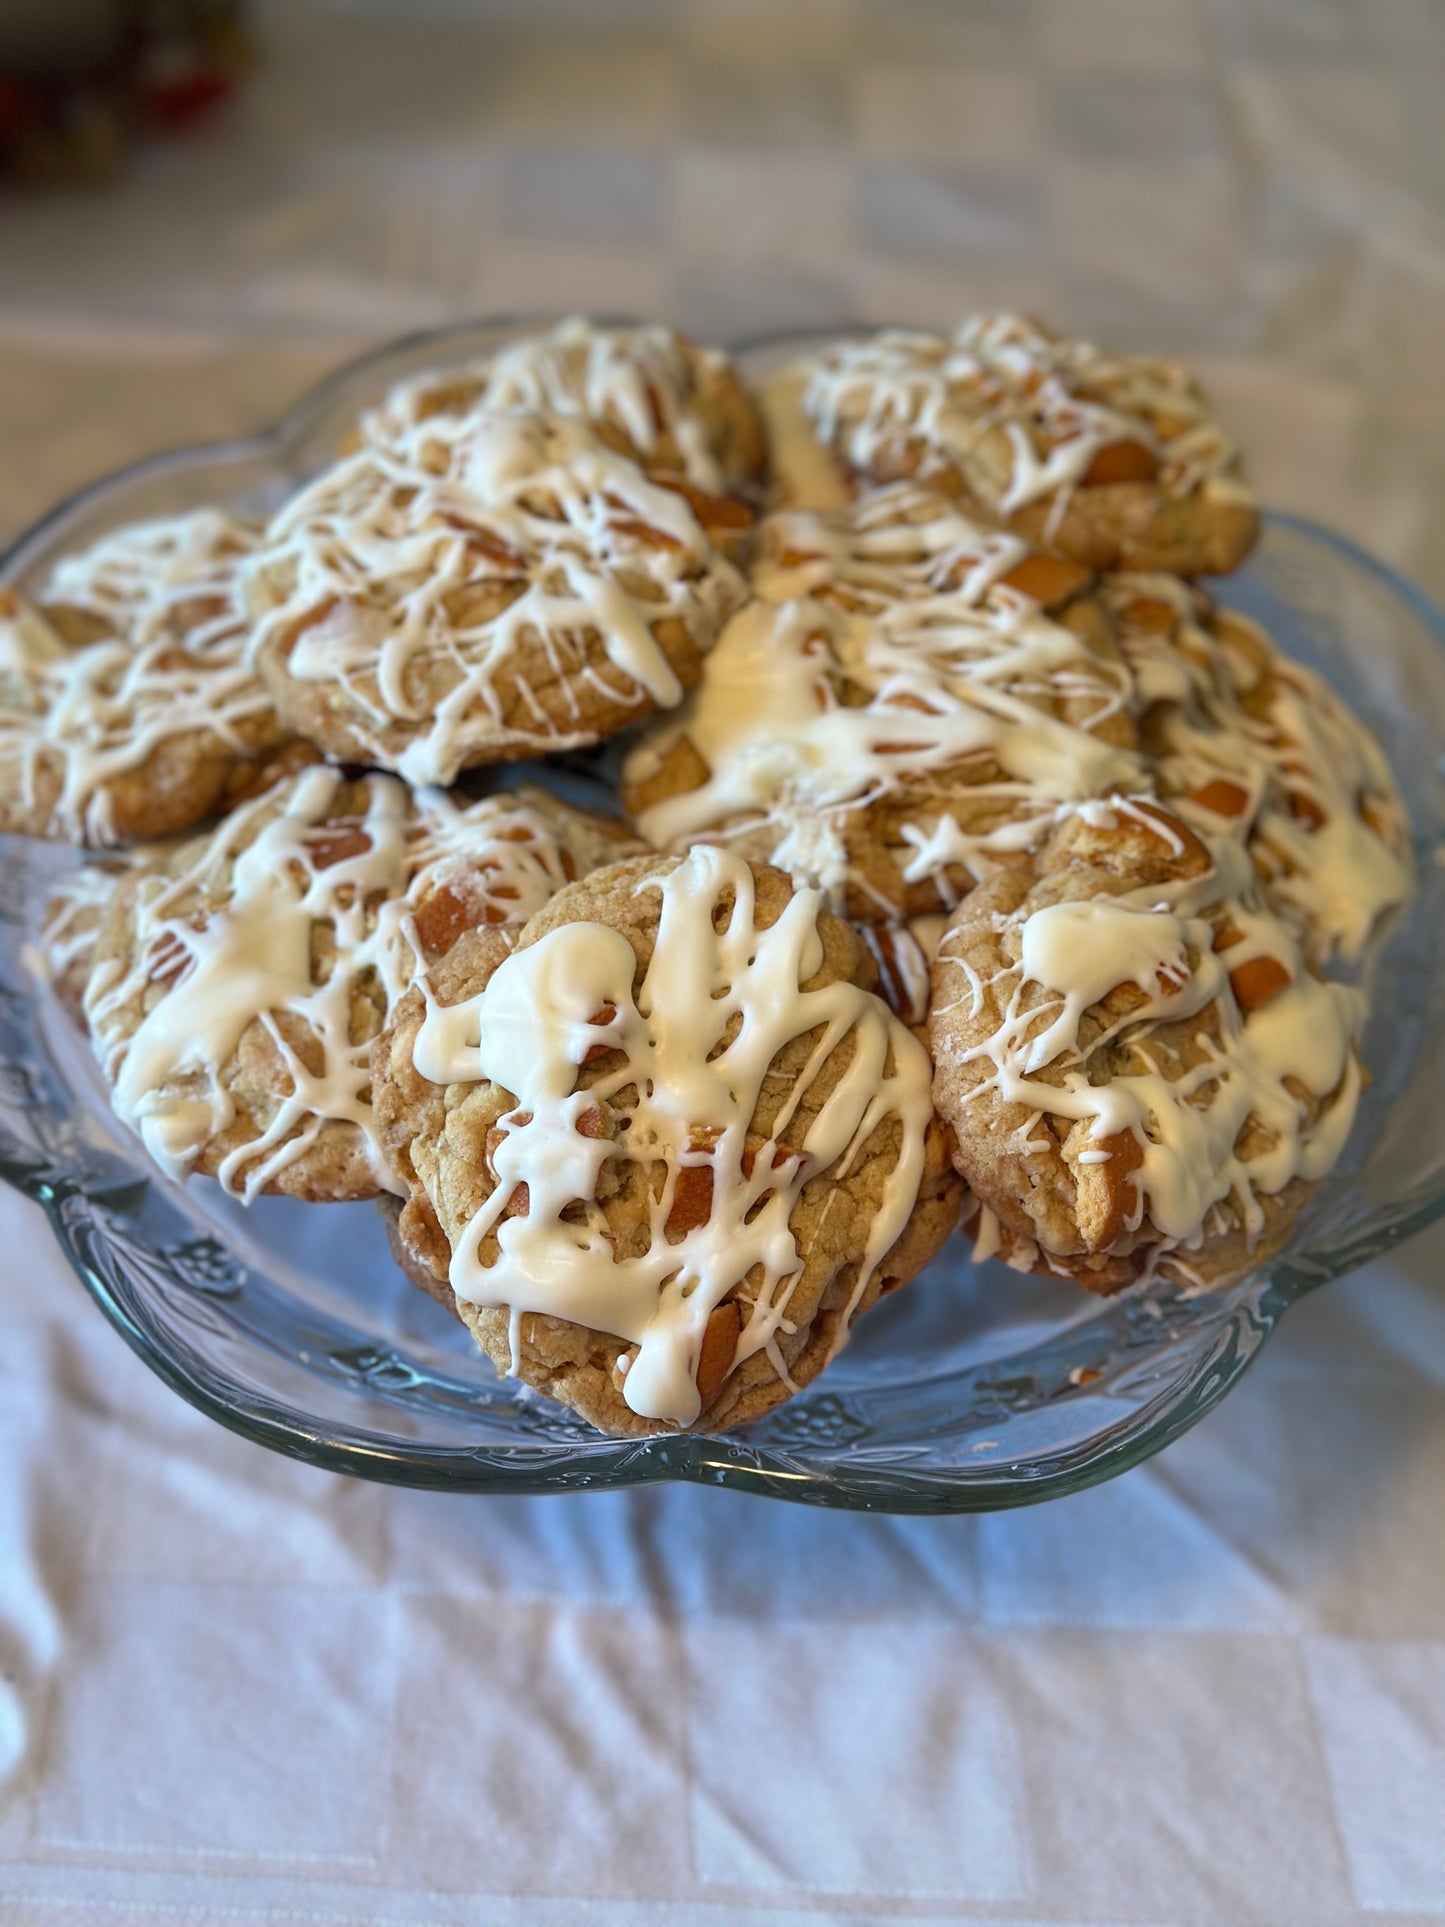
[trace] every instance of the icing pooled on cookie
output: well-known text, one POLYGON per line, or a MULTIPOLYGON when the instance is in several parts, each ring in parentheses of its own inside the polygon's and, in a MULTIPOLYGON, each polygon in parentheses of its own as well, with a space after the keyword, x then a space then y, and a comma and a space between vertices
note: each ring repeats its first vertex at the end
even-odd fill
MULTIPOLYGON (((1079 1020, 1086 1009, 1102 1000, 1116 984, 1130 983, 1160 995, 1162 1009, 1188 985, 1208 997, 1217 985, 1218 970, 1205 974, 1190 970, 1185 948, 1188 925, 1165 912, 1143 912, 1108 898, 1050 905, 1029 916, 1021 931, 1021 966, 1024 977, 1063 994, 1065 1005, 1052 1024, 1033 1039, 1024 1062, 1025 1071, 1033 1072, 1076 1043, 1079 1020)), ((1208 934, 1194 926, 1195 943, 1208 934)))
POLYGON ((798 890, 771 926, 758 927, 750 866, 720 850, 700 846, 674 868, 637 886, 660 895, 660 920, 651 957, 637 990, 638 959, 628 939, 606 924, 562 923, 502 961, 480 994, 450 1007, 430 1002, 412 1055, 418 1072, 441 1085, 488 1079, 515 1098, 492 1155, 496 1185, 453 1245, 450 1281, 459 1300, 511 1309, 514 1323, 531 1311, 613 1334, 636 1348, 622 1386, 633 1412, 685 1426, 700 1413, 696 1368, 711 1313, 745 1279, 753 1296, 735 1345, 735 1363, 766 1349, 785 1382, 786 1368, 773 1343, 803 1264, 789 1220, 807 1182, 827 1172, 843 1181, 879 1127, 897 1120, 898 1155, 839 1325, 839 1341, 882 1260, 904 1232, 918 1192, 932 1107, 927 1053, 876 997, 845 980, 804 989, 823 963, 817 890, 798 890), (661 1168, 642 1249, 615 1250, 596 1199, 600 1169, 610 1159, 661 1168), (765 1143, 748 1145, 766 1074, 785 1046, 816 1031, 819 1036, 765 1143), (785 1139, 799 1106, 826 1064, 831 1079, 798 1144, 785 1139), (579 1090, 579 1070, 601 1052, 619 1059, 579 1090), (612 1101, 625 1102, 628 1128, 606 1135, 612 1101))

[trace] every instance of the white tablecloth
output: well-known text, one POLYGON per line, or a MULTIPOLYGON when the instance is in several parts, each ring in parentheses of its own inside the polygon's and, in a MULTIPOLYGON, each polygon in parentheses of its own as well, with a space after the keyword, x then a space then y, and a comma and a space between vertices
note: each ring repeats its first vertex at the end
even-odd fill
MULTIPOLYGON (((941 1521, 831 1515, 682 1487, 553 1500, 453 1499, 347 1483, 273 1457, 204 1422, 152 1379, 85 1301, 28 1205, 0 1202, 0 1924, 597 1923, 602 1927, 915 1920, 1302 1926, 1445 1919, 1445 1238, 1433 1234, 1301 1306, 1227 1405, 1160 1459, 1105 1488, 1031 1513, 941 1521)), ((657 311, 714 333, 855 315, 940 321, 975 302, 1025 303, 1109 339, 1197 354, 1248 443, 1267 500, 1325 516, 1443 591, 1444 15, 1431 0, 639 0, 627 6, 491 5, 290 7, 261 22, 272 52, 240 113, 202 144, 148 156, 117 194, 0 202, 0 523, 15 526, 96 469, 170 442, 254 426, 351 345, 456 313, 579 306, 657 311)))

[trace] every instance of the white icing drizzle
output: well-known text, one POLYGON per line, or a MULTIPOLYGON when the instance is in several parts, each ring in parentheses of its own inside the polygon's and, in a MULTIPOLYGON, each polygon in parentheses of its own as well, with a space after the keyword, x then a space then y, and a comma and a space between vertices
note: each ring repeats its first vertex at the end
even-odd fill
POLYGON ((778 371, 760 386, 759 400, 767 430, 773 481, 773 498, 779 506, 812 511, 831 511, 846 508, 850 492, 840 469, 818 439, 803 409, 803 396, 812 372, 811 364, 797 363, 778 371))
POLYGON ((254 533, 219 510, 203 510, 190 515, 123 528, 58 563, 41 592, 42 604, 80 611, 105 623, 112 636, 72 647, 40 608, 0 589, 0 775, 13 772, 25 810, 36 808, 41 769, 59 771, 60 792, 51 812, 51 826, 68 837, 102 847, 116 840, 107 782, 139 768, 170 739, 205 731, 242 756, 256 753, 237 733, 238 725, 271 712, 271 700, 245 660, 245 618, 238 594, 237 566, 254 545, 254 533))
POLYGON ((765 524, 753 600, 733 618, 708 659, 702 680, 678 712, 648 733, 625 767, 628 782, 644 782, 674 743, 687 737, 711 772, 701 785, 640 810, 639 827, 659 847, 682 847, 701 834, 726 837, 768 826, 770 861, 837 897, 855 875, 844 841, 848 813, 971 758, 996 764, 999 772, 970 785, 970 800, 990 807, 994 825, 971 833, 921 793, 921 825, 905 824, 902 835, 915 846, 905 880, 940 879, 951 864, 980 876, 1003 856, 1035 847, 1052 823, 1059 804, 1145 781, 1139 758, 1094 732, 1127 704, 1125 667, 1094 657, 1080 638, 1000 579, 1029 552, 1014 537, 980 528, 927 492, 906 486, 876 492, 844 516, 779 515, 765 524), (1046 713, 1046 704, 1082 705, 1082 724, 1046 713))
POLYGON ((101 861, 80 863, 57 880, 46 903, 40 932, 39 947, 45 975, 52 983, 61 984, 71 971, 86 963, 94 949, 102 920, 116 889, 117 881, 133 857, 129 850, 101 861))
POLYGON ((1359 990, 1312 975, 1287 925, 1265 907, 1238 846, 1227 839, 1202 838, 1215 862, 1204 877, 1139 887, 1123 895, 1023 909, 1005 923, 1017 929, 1022 954, 987 983, 944 940, 939 967, 956 985, 952 1007, 979 1014, 989 988, 1004 1012, 995 1033, 975 1045, 948 1050, 949 1062, 978 1064, 985 1073, 967 1094, 970 1102, 988 1090, 1030 1114, 1024 1138, 1044 1115, 1089 1126, 1089 1147, 1077 1155, 1078 1164, 1109 1163, 1125 1133, 1139 1148, 1129 1237, 1148 1219, 1153 1237, 1167 1246, 1198 1246, 1217 1207, 1230 1201, 1248 1238, 1256 1238, 1265 1223, 1261 1201, 1296 1179, 1317 1180, 1335 1164, 1350 1131, 1362 1082, 1353 1047, 1365 1004, 1359 990), (1161 1072, 1150 1041, 1157 1026, 1198 1018, 1211 1003, 1219 1015, 1219 1043, 1198 1032, 1203 1061, 1172 1079, 1161 1072), (1116 985, 1137 985, 1146 1001, 1081 1041, 1080 1022, 1116 985), (1269 993, 1257 1002, 1243 991, 1241 965, 1267 959, 1269 993), (1127 1049, 1131 1068, 1104 1078, 1094 1054, 1106 1043, 1127 1049), (1023 992, 1030 983, 1052 994, 1026 1009, 1023 992), (1036 1075, 1051 1065, 1064 1071, 1060 1083, 1036 1075))
POLYGON ((1358 957, 1383 915, 1408 897, 1412 886, 1407 819, 1386 759, 1377 741, 1316 672, 1283 657, 1260 626, 1233 612, 1212 617, 1207 599, 1173 576, 1126 574, 1105 583, 1142 699, 1161 703, 1162 752, 1155 761, 1160 792, 1187 821, 1215 834, 1226 828, 1243 837, 1275 906, 1288 916, 1314 961, 1358 957), (1141 625, 1130 614, 1140 603, 1163 605, 1172 618, 1169 629, 1141 625))
POLYGON ((130 963, 102 963, 85 998, 88 1023, 118 1111, 169 1175, 182 1178, 204 1146, 232 1123, 237 1111, 228 1080, 228 1064, 248 1026, 262 1023, 281 1058, 289 1088, 277 1091, 275 1117, 229 1153, 218 1172, 222 1185, 249 1202, 282 1170, 311 1147, 329 1121, 354 1125, 363 1135, 373 1176, 384 1189, 397 1189, 376 1141, 369 1097, 371 1035, 355 1037, 354 1000, 369 995, 387 1015, 412 980, 416 966, 410 920, 429 889, 460 863, 484 885, 497 922, 525 920, 568 880, 569 870, 549 819, 521 797, 498 796, 463 805, 436 791, 409 796, 404 784, 386 776, 363 778, 364 815, 339 818, 345 779, 334 768, 316 767, 232 813, 211 836, 191 843, 146 879, 134 901, 130 963), (277 1025, 282 1015, 296 1022, 321 1056, 321 1070, 310 1071, 277 1025), (323 936, 335 954, 324 975, 315 958, 323 936), (136 1014, 158 983, 165 987, 136 1022, 136 1014))
POLYGON ((1078 485, 1103 447, 1119 443, 1138 443, 1159 461, 1159 486, 1176 495, 1202 488, 1218 499, 1249 499, 1235 474, 1236 451, 1212 416, 1188 372, 1176 363, 1106 355, 1086 343, 1055 337, 1022 316, 984 315, 965 322, 952 337, 891 330, 833 346, 818 358, 805 391, 804 406, 822 441, 837 449, 850 468, 869 475, 885 471, 905 447, 919 450, 922 476, 955 466, 971 474, 980 443, 995 428, 1003 428, 1011 450, 1011 472, 996 504, 1002 515, 1078 485))
POLYGON ((589 689, 611 703, 672 706, 683 690, 654 630, 667 617, 686 623, 704 647, 742 594, 741 578, 714 548, 685 499, 600 442, 585 422, 546 416, 490 414, 460 420, 445 471, 434 474, 424 459, 423 434, 437 429, 434 420, 386 447, 368 446, 337 464, 277 513, 251 573, 258 656, 298 636, 285 664, 292 679, 341 684, 375 755, 417 784, 449 784, 482 744, 555 751, 592 742, 580 699, 589 689), (569 692, 576 727, 559 729, 524 682, 520 687, 531 716, 506 721, 498 678, 517 675, 519 647, 528 640, 542 644, 550 672, 569 692), (404 752, 389 756, 381 738, 397 720, 411 726, 404 752), (588 637, 600 637, 610 669, 584 666, 588 637), (439 678, 443 693, 433 698, 413 693, 415 675, 439 678), (466 595, 486 599, 481 614, 466 614, 466 595))
POLYGON ((430 1000, 413 1058, 421 1074, 443 1085, 488 1078, 516 1099, 494 1158, 496 1188, 455 1242, 449 1282, 464 1302, 512 1308, 515 1355, 520 1314, 540 1312, 614 1335, 637 1348, 622 1383, 627 1404, 642 1416, 687 1426, 700 1414, 696 1370, 709 1315, 756 1267, 756 1293, 732 1365, 764 1349, 784 1381, 788 1373, 776 1342, 803 1259, 788 1221, 806 1183, 827 1171, 841 1180, 880 1125, 896 1116, 901 1134, 898 1158, 870 1232, 834 1349, 881 1261, 901 1236, 918 1195, 931 1103, 928 1055, 878 999, 846 982, 804 990, 822 963, 818 891, 801 889, 770 928, 759 928, 749 866, 729 853, 701 845, 667 875, 638 885, 662 898, 652 961, 634 998, 637 958, 624 936, 605 925, 562 925, 504 960, 480 995, 449 1008, 430 1000), (595 1193, 606 1160, 666 1166, 662 1193, 652 1200, 649 1244, 642 1256, 617 1257, 595 1193), (767 1142, 750 1157, 746 1140, 768 1068, 786 1044, 816 1029, 821 1035, 767 1142), (705 1165, 712 1173, 709 1216, 670 1241, 666 1231, 682 1171, 705 1165), (852 1055, 797 1147, 778 1144, 819 1070, 847 1039, 852 1055), (628 1087, 635 1092, 628 1129, 608 1138, 586 1135, 581 1120, 628 1087), (579 1068, 599 1043, 624 1059, 586 1089, 577 1089, 579 1068), (528 1187, 525 1213, 503 1217, 518 1184, 528 1187), (713 915, 730 894, 733 901, 720 930, 713 915), (490 1233, 499 1247, 492 1263, 481 1255, 490 1233), (585 1200, 585 1223, 562 1216, 585 1200))
POLYGON ((519 412, 577 416, 617 429, 644 462, 657 456, 663 435, 670 439, 692 484, 714 493, 730 485, 711 444, 707 424, 698 408, 698 387, 718 375, 725 364, 717 352, 699 348, 662 326, 603 327, 575 315, 545 334, 521 337, 486 358, 451 371, 428 371, 394 387, 380 406, 361 419, 363 438, 384 447, 429 445, 443 462, 478 413, 519 412))

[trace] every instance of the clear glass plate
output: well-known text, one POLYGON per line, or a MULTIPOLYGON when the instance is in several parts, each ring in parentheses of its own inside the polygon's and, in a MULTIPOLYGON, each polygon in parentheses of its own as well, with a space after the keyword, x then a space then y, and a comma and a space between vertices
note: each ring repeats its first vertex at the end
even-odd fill
MULTIPOLYGON (((1343 539, 1292 517, 1273 515, 1250 565, 1223 586, 1224 599, 1263 620, 1285 648, 1321 668, 1386 741, 1414 818, 1420 892, 1372 961, 1377 1006, 1363 1046, 1372 1077, 1346 1158, 1314 1199, 1292 1254, 1228 1293, 1190 1298, 1159 1292, 1107 1301, 971 1260, 960 1238, 908 1289, 873 1312, 820 1384, 745 1433, 614 1442, 496 1375, 460 1327, 394 1271, 372 1206, 308 1207, 267 1199, 247 1213, 204 1180, 182 1189, 162 1179, 111 1115, 89 1054, 36 974, 30 946, 50 880, 73 859, 66 850, 0 838, 0 1175, 43 1206, 62 1249, 110 1321, 164 1381, 221 1422, 267 1446, 345 1473, 460 1491, 565 1490, 669 1478, 730 1485, 815 1504, 888 1510, 979 1510, 1037 1501, 1107 1478, 1162 1448, 1226 1395, 1298 1297, 1383 1251, 1445 1210, 1445 1006, 1440 842, 1445 813, 1445 620, 1418 592, 1343 539)), ((405 372, 478 352, 519 328, 513 320, 414 338, 344 369, 257 441, 163 455, 97 483, 50 514, 0 561, 0 581, 36 582, 56 556, 117 523, 212 501, 263 508, 324 463, 358 410, 405 372)), ((761 373, 819 337, 796 335, 746 345, 744 363, 761 373)))

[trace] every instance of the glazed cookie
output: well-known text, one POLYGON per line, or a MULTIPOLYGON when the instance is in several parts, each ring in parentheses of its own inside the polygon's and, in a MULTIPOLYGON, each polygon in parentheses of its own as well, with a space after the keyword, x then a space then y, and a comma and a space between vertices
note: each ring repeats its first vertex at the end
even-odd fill
POLYGON ((874 969, 858 936, 780 873, 702 845, 686 858, 644 858, 599 871, 558 895, 516 938, 483 930, 463 939, 403 1001, 372 1065, 383 1140, 412 1196, 402 1216, 408 1246, 446 1269, 461 1314, 493 1361, 614 1435, 739 1423, 761 1415, 815 1376, 840 1347, 854 1318, 915 1273, 938 1248, 956 1219, 960 1192, 930 1099, 927 1053, 872 992, 874 969))
POLYGON ((1108 1293, 1164 1265, 1191 1284, 1226 1283, 1280 1248, 1311 1188, 1336 1162, 1350 1130, 1362 1079, 1353 1046, 1364 1003, 1358 990, 1314 977, 1285 923, 1266 908, 1241 846, 1230 838, 1204 839, 1152 802, 1091 804, 1065 824, 1042 856, 1038 876, 1001 872, 969 897, 944 937, 935 966, 931 1027, 937 1107, 956 1132, 958 1166, 988 1213, 1003 1256, 1108 1293))
POLYGON ((1380 744, 1317 673, 1283 655, 1258 623, 1213 604, 1201 591, 1166 575, 1122 575, 1105 580, 1104 593, 1143 704, 1141 735, 1160 796, 1190 824, 1210 834, 1242 838, 1274 908, 1288 918, 1313 963, 1359 956, 1384 915, 1409 897, 1412 882, 1409 820, 1380 744))
POLYGON ((778 514, 761 524, 753 600, 732 620, 684 707, 649 730, 624 764, 623 799, 642 833, 660 847, 683 849, 702 836, 824 888, 835 907, 862 921, 892 921, 950 906, 990 868, 1021 861, 1046 835, 1061 804, 1148 781, 1135 751, 1130 679, 1084 569, 965 519, 949 499, 910 484, 872 492, 841 514, 778 514))
POLYGON ((46 903, 39 933, 39 954, 46 978, 71 1019, 84 1028, 84 1000, 91 976, 100 931, 120 880, 136 857, 144 861, 143 851, 111 853, 92 862, 80 863, 57 880, 46 903))
POLYGON ((414 1246, 402 1221, 406 1208, 401 1198, 391 1193, 381 1193, 374 1202, 382 1222, 389 1250, 395 1263, 413 1285, 461 1322, 461 1316, 455 1296, 446 1278, 447 1255, 443 1244, 432 1260, 414 1246))
POLYGON ((546 333, 521 337, 484 359, 450 371, 429 371, 394 387, 380 406, 361 419, 360 438, 387 449, 405 449, 407 458, 436 473, 451 469, 479 414, 521 412, 585 418, 604 441, 651 471, 676 474, 707 493, 746 493, 758 487, 766 468, 766 441, 760 414, 728 357, 661 326, 604 326, 574 316, 546 333))
POLYGON ((187 830, 225 804, 229 789, 282 748, 288 737, 263 686, 245 660, 246 620, 238 589, 238 569, 254 544, 254 533, 220 511, 205 510, 185 517, 124 528, 59 563, 34 604, 0 589, 0 829, 100 846, 187 830))
POLYGON ((857 928, 873 959, 878 975, 876 990, 896 1016, 926 1040, 926 1029, 931 998, 931 968, 949 919, 943 914, 928 914, 895 923, 858 923, 857 928))
POLYGON ((894 331, 839 343, 816 358, 804 392, 804 408, 819 438, 851 473, 875 482, 914 476, 955 493, 975 512, 1090 566, 1171 570, 1188 575, 1237 567, 1256 539, 1258 524, 1251 497, 1240 478, 1237 455, 1189 373, 1176 363, 1108 355, 1014 315, 975 317, 950 337, 894 331))
POLYGON ((466 929, 526 920, 558 889, 599 861, 636 847, 620 828, 531 789, 465 804, 378 775, 349 782, 335 769, 316 766, 240 808, 215 829, 122 877, 99 935, 84 1009, 116 1109, 171 1176, 201 1171, 246 1200, 274 1192, 318 1201, 372 1196, 391 1182, 376 1142, 370 1103, 369 1047, 414 975, 418 956, 438 956, 466 929))
POLYGON ((733 502, 661 485, 574 418, 497 414, 472 417, 454 466, 439 477, 414 459, 368 445, 339 463, 284 507, 271 524, 249 576, 257 616, 256 661, 281 713, 296 731, 337 758, 394 768, 415 784, 448 784, 465 768, 594 744, 655 709, 676 705, 745 588, 715 539, 730 541, 749 518, 733 502))

